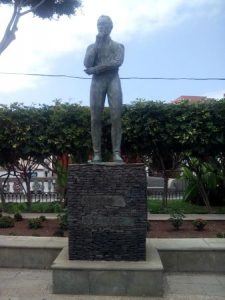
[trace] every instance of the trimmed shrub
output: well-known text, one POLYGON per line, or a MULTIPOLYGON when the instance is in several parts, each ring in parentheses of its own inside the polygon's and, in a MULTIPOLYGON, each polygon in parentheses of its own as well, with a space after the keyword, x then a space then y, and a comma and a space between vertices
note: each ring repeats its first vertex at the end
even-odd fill
POLYGON ((184 214, 179 212, 175 212, 173 213, 172 213, 170 218, 169 220, 176 230, 179 230, 182 225, 184 220, 183 220, 185 216, 184 215, 184 214))
POLYGON ((0 217, 0 228, 7 228, 14 227, 15 223, 13 218, 9 216, 4 216, 0 217))
POLYGON ((192 222, 194 227, 195 227, 196 230, 201 231, 202 231, 207 224, 207 221, 202 219, 197 219, 192 222))
POLYGON ((220 232, 218 233, 217 234, 217 238, 225 238, 225 232, 220 232))
POLYGON ((41 222, 47 221, 46 220, 46 216, 42 215, 38 218, 42 221, 41 222))
POLYGON ((24 220, 23 219, 23 218, 21 214, 19 213, 15 213, 14 215, 14 219, 16 222, 24 220))
POLYGON ((67 230, 68 228, 68 214, 67 209, 64 209, 64 211, 61 215, 60 213, 57 218, 58 218, 59 224, 60 229, 67 230))
POLYGON ((31 229, 35 229, 42 228, 42 220, 41 222, 40 218, 34 218, 29 220, 28 221, 28 227, 31 229))

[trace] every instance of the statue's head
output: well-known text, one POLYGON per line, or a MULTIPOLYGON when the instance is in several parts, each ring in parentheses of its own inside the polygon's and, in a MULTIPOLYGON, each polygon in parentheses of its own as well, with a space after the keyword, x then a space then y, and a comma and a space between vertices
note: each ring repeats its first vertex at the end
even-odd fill
POLYGON ((107 16, 104 15, 100 16, 97 22, 97 26, 99 34, 104 35, 110 35, 111 31, 113 27, 113 23, 110 17, 108 16, 107 16))

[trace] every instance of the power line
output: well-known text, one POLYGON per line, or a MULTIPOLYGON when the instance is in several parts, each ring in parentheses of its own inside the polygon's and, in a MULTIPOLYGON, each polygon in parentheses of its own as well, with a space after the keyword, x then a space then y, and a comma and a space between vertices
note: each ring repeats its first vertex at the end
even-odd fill
POLYGON ((225 78, 203 78, 187 77, 121 77, 121 79, 129 79, 146 80, 197 80, 201 81, 200 80, 204 81, 209 80, 225 80, 225 78))
MULTIPOLYGON (((213 77, 144 77, 133 76, 129 77, 121 77, 122 80, 183 80, 202 81, 224 81, 225 79, 225 78, 213 77)), ((92 78, 90 77, 85 77, 72 75, 60 74, 50 74, 32 73, 28 73, 8 72, 0 72, 0 75, 12 75, 27 76, 46 77, 63 78, 78 79, 85 80, 89 80, 92 78)))
POLYGON ((46 77, 56 77, 60 78, 64 77, 64 78, 81 79, 92 79, 89 77, 83 77, 70 75, 60 74, 48 74, 32 73, 24 73, 8 72, 0 72, 0 75, 14 75, 25 76, 29 76, 46 77))

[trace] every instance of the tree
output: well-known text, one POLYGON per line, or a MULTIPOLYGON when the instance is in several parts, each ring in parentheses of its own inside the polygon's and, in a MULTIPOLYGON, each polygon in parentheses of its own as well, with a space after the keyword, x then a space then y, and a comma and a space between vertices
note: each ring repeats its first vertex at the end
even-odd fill
MULTIPOLYGON (((225 183, 225 98, 223 100, 197 104, 188 104, 182 103, 178 105, 151 101, 138 101, 130 105, 125 105, 123 111, 123 131, 122 154, 128 157, 141 157, 144 162, 149 161, 153 169, 161 172, 165 181, 165 197, 167 188, 168 176, 171 177, 171 171, 176 170, 181 159, 188 164, 188 169, 192 165, 191 175, 197 174, 195 182, 202 182, 201 189, 206 203, 209 210, 208 196, 211 200, 211 193, 216 191, 219 199, 224 199, 225 183)), ((37 164, 44 164, 45 158, 51 158, 52 169, 59 175, 60 183, 66 194, 65 184, 67 177, 67 163, 58 166, 59 158, 70 157, 72 162, 81 163, 87 161, 92 150, 90 130, 90 108, 81 106, 77 104, 61 103, 58 99, 53 106, 27 107, 15 103, 9 107, 0 105, 0 165, 11 173, 15 168, 22 169, 19 165, 20 160, 29 161, 24 174, 28 177, 29 186, 30 167, 33 170, 37 164)), ((106 152, 105 161, 110 160, 107 154, 111 152, 110 123, 109 112, 107 108, 103 117, 103 134, 104 148, 106 152)))
POLYGON ((19 155, 13 146, 14 144, 14 137, 15 127, 13 124, 12 115, 10 110, 7 106, 1 105, 0 108, 0 165, 4 170, 5 172, 1 177, 0 191, 1 197, 2 207, 4 211, 5 201, 5 188, 9 177, 13 172, 13 168, 14 164, 19 157, 19 155))
POLYGON ((49 116, 49 121, 46 127, 45 133, 47 138, 47 142, 46 145, 52 155, 57 157, 62 155, 69 154, 73 156, 73 160, 80 163, 88 160, 88 156, 91 151, 90 118, 90 107, 83 107, 78 104, 61 103, 61 100, 56 100, 54 106, 48 106, 49 116))
POLYGON ((138 156, 142 156, 143 160, 148 162, 148 167, 160 173, 164 180, 163 206, 167 206, 168 185, 168 181, 171 171, 177 170, 182 156, 180 155, 182 148, 177 135, 178 131, 177 124, 177 115, 179 115, 176 110, 179 108, 171 104, 166 104, 162 102, 158 102, 139 100, 132 105, 126 107, 123 118, 124 132, 124 141, 123 145, 126 152, 134 153, 138 156))
POLYGON ((24 189, 28 202, 27 201, 28 207, 30 207, 31 201, 31 189, 30 191, 31 174, 45 158, 45 157, 50 155, 47 146, 46 128, 49 122, 49 112, 45 106, 41 108, 29 107, 25 107, 16 103, 10 106, 9 108, 5 106, 0 107, 0 164, 8 173, 8 175, 13 174, 18 178, 22 188, 24 181, 26 188, 24 189))
POLYGON ((52 170, 57 176, 57 182, 58 190, 61 196, 62 201, 66 202, 67 194, 67 190, 66 186, 67 184, 68 164, 69 160, 76 163, 87 162, 89 154, 91 153, 90 117, 90 107, 83 107, 77 104, 62 103, 59 99, 55 99, 55 105, 48 107, 48 109, 50 116, 48 124, 46 127, 46 134, 47 140, 46 147, 49 151, 51 155, 51 160, 52 170))
POLYGON ((18 24, 21 17, 25 15, 30 13, 41 18, 46 19, 46 18, 50 19, 54 16, 59 17, 63 15, 69 15, 75 14, 76 10, 81 4, 80 0, 0 0, 0 5, 3 4, 9 5, 13 7, 12 15, 6 28, 2 39, 0 42, 0 56, 4 50, 9 46, 16 37, 16 32, 18 29, 18 24))

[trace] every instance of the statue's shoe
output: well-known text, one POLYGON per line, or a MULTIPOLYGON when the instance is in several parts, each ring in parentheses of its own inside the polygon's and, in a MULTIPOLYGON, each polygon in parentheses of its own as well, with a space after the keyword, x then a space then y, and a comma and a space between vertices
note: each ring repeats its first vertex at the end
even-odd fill
POLYGON ((102 159, 101 154, 97 153, 95 153, 93 158, 92 161, 93 163, 102 162, 102 159))
POLYGON ((114 152, 113 155, 113 161, 116 162, 123 163, 123 160, 119 152, 114 152))

